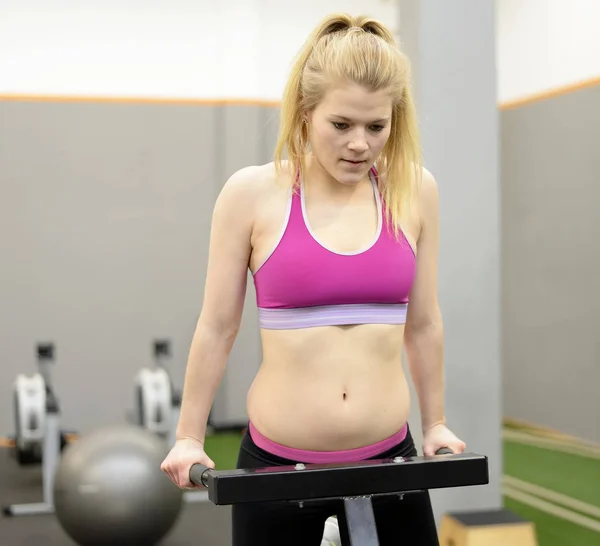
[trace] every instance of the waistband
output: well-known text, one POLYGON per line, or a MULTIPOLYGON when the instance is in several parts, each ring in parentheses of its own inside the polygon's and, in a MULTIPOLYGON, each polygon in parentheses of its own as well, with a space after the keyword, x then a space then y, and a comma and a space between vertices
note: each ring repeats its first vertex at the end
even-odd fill
POLYGON ((269 439, 264 436, 249 422, 248 431, 254 443, 260 448, 274 455, 284 458, 305 463, 319 464, 353 462, 358 462, 378 455, 392 448, 400 443, 406 438, 408 429, 408 422, 396 433, 390 437, 370 445, 352 449, 339 451, 315 451, 305 450, 284 446, 269 439))
POLYGON ((267 329, 289 329, 346 324, 375 324, 379 323, 388 324, 404 324, 406 320, 408 304, 403 302, 396 304, 346 304, 326 305, 295 308, 267 308, 259 307, 258 312, 260 327, 267 329))

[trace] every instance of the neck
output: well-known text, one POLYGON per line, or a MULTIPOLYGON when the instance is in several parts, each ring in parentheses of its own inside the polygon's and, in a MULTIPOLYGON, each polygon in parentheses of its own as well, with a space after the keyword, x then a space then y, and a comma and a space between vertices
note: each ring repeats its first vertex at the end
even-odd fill
POLYGON ((305 186, 310 188, 328 196, 346 199, 364 190, 367 185, 370 187, 370 180, 368 176, 362 180, 357 184, 342 184, 330 175, 310 152, 306 157, 305 164, 305 174, 303 177, 305 186))

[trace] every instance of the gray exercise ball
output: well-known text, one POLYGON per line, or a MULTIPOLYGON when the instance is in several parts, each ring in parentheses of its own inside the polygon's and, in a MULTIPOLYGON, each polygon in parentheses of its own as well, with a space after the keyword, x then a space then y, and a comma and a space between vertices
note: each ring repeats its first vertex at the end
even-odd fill
POLYGON ((183 500, 183 491, 170 481, 159 468, 167 453, 167 446, 159 437, 139 427, 126 425, 100 429, 83 436, 64 450, 55 477, 53 492, 56 516, 65 532, 80 546, 154 545, 164 538, 179 517, 183 500))

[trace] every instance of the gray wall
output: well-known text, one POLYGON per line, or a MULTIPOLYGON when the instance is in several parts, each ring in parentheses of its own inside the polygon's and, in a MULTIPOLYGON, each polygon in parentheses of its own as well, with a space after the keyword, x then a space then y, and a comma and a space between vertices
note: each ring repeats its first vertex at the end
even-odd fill
MULTIPOLYGON (((258 107, 149 104, 31 102, 0 102, 0 250, 2 254, 0 340, 0 436, 13 434, 11 387, 17 373, 35 371, 35 343, 51 339, 57 346, 57 362, 53 375, 63 406, 64 428, 82 431, 108 423, 122 422, 133 403, 133 378, 138 369, 151 361, 151 341, 156 337, 169 337, 173 344, 173 370, 177 383, 182 384, 190 340, 201 308, 212 207, 217 194, 227 177, 241 165, 268 161, 276 112, 258 107)), ((216 400, 212 417, 219 424, 245 422, 245 393, 260 363, 259 337, 253 304, 245 307, 242 331, 229 359, 229 369, 216 400)), ((252 304, 255 294, 250 282, 247 300, 252 304)))
MULTIPOLYGON (((400 38, 413 63, 416 99, 421 126, 425 163, 439 184, 440 205, 439 296, 445 331, 446 404, 449 427, 466 442, 469 450, 489 456, 491 483, 485 487, 433 491, 432 496, 437 517, 447 511, 498 507, 502 504, 500 481, 502 470, 501 426, 500 261, 498 114, 496 102, 494 3, 490 0, 476 2, 461 0, 450 2, 400 0, 400 38)), ((413 389, 413 430, 421 426, 416 394, 413 389)))
POLYGON ((600 396, 597 391, 600 380, 600 224, 597 216, 600 199, 600 87, 593 87, 502 111, 502 160, 504 407, 505 416, 532 422, 600 443, 600 396))

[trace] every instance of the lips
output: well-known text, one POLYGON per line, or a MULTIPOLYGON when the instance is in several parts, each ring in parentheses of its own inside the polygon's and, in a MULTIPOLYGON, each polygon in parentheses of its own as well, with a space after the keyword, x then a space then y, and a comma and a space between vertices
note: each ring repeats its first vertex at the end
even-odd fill
POLYGON ((366 160, 355 160, 343 159, 341 160, 355 165, 361 164, 366 162, 364 161, 366 160))

